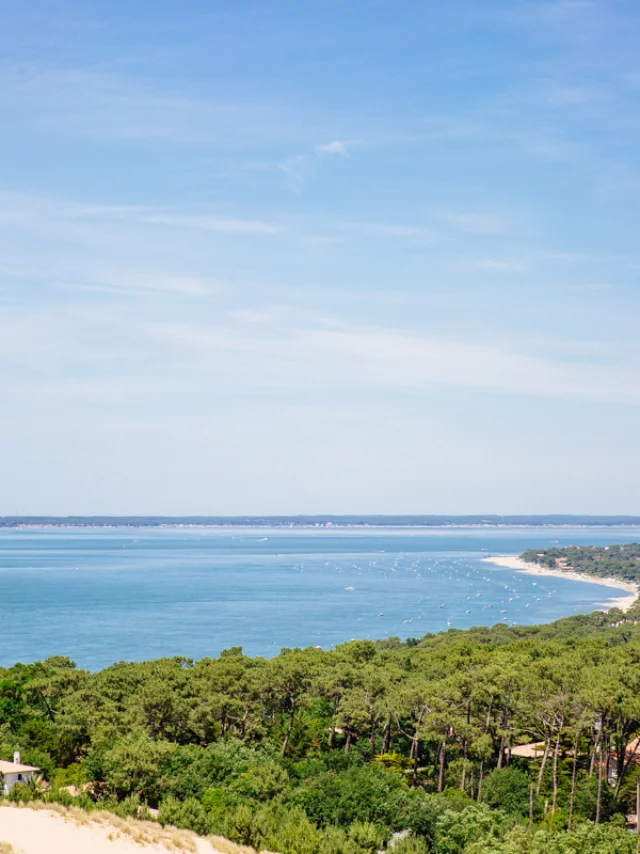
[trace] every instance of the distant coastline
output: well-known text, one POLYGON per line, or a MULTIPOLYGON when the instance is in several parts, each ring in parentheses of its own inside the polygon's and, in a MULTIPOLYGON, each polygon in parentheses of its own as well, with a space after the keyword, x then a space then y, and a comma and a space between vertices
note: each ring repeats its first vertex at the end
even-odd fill
POLYGON ((553 569, 536 564, 526 562, 516 555, 500 555, 483 558, 482 561, 531 575, 547 576, 602 585, 624 591, 626 595, 613 596, 609 602, 600 604, 606 607, 616 607, 623 611, 628 611, 638 599, 639 590, 637 584, 610 577, 600 577, 570 570, 553 569))
POLYGON ((640 516, 533 515, 529 516, 467 515, 454 516, 436 515, 378 515, 362 514, 332 515, 260 516, 83 516, 79 515, 65 516, 34 515, 0 517, 0 528, 79 527, 83 528, 114 527, 174 527, 197 528, 201 527, 340 528, 492 528, 515 527, 537 528, 596 527, 640 527, 640 516))

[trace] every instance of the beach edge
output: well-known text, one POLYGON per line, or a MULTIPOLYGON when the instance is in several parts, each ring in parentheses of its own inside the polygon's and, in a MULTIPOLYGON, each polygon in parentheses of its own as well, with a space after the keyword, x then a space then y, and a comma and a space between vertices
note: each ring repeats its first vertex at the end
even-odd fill
POLYGON ((547 576, 601 585, 624 591, 625 595, 612 595, 611 600, 605 603, 600 603, 607 608, 617 608, 624 612, 628 611, 637 601, 640 591, 637 584, 610 577, 603 577, 593 576, 569 570, 561 570, 548 568, 537 564, 526 562, 516 555, 498 555, 482 558, 482 561, 523 573, 531 575, 547 576))

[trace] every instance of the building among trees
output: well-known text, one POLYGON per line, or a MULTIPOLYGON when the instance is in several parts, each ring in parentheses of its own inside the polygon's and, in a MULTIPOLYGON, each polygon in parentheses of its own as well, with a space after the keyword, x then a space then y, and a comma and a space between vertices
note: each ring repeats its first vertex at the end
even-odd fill
POLYGON ((41 769, 33 766, 20 764, 20 752, 15 752, 13 762, 0 760, 0 786, 7 796, 15 785, 23 785, 27 784, 34 774, 41 769))

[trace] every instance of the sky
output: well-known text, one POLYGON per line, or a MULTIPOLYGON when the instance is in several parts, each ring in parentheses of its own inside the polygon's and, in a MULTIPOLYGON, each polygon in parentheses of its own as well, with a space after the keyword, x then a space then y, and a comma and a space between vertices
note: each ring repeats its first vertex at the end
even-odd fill
POLYGON ((237 0, 231 3, 191 0, 41 0, 0 2, 0 514, 640 513, 640 243, 640 5, 634 0, 237 0))

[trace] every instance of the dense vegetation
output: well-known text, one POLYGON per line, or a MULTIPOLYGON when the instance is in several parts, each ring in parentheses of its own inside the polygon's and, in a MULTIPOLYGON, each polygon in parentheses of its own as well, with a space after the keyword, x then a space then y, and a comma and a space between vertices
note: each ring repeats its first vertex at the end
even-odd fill
POLYGON ((385 846, 399 854, 537 854, 623 854, 636 850, 636 837, 624 828, 624 813, 635 811, 636 757, 625 749, 640 729, 640 611, 625 616, 619 611, 561 620, 549 626, 456 630, 419 640, 353 641, 331 651, 288 649, 272 660, 245 657, 239 647, 197 662, 178 658, 139 663, 120 663, 96 673, 79 670, 65 657, 0 670, 0 756, 7 759, 20 748, 23 760, 42 768, 51 785, 47 793, 15 787, 13 796, 72 800, 64 785, 85 789, 75 802, 133 812, 142 804, 160 808, 160 820, 288 854, 372 854, 385 846), (542 741, 540 758, 528 760, 510 756, 513 745, 542 741))
POLYGON ((633 582, 640 583, 640 543, 629 543, 631 544, 604 546, 591 546, 587 547, 575 546, 548 549, 540 551, 534 549, 526 551, 521 555, 523 560, 546 567, 563 570, 570 570, 600 577, 611 577, 633 582))

